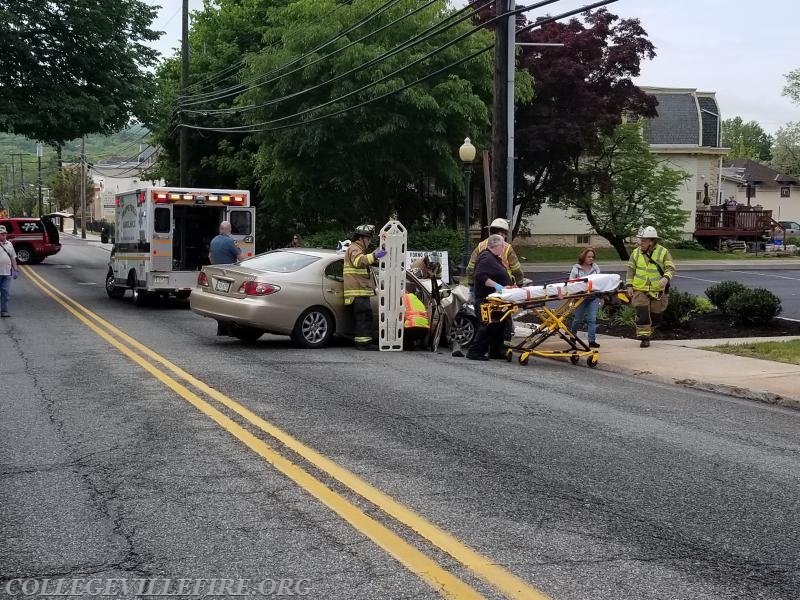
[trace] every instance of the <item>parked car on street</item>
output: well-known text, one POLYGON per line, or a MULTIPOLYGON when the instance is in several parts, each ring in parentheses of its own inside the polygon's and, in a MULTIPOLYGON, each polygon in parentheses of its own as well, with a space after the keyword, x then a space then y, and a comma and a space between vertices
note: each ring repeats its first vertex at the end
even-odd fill
MULTIPOLYGON (((306 348, 320 348, 329 344, 334 335, 351 337, 353 329, 350 309, 344 305, 343 286, 344 254, 333 250, 304 248, 287 248, 267 252, 235 264, 204 266, 198 276, 197 286, 190 296, 190 307, 196 313, 224 324, 230 335, 245 341, 255 341, 265 333, 288 335, 296 345, 306 348)), ((462 346, 467 345, 474 335, 476 322, 474 314, 459 314, 456 303, 460 296, 444 285, 442 297, 452 297, 451 302, 442 301, 442 307, 450 322, 444 333, 453 333, 462 346)), ((407 272, 409 287, 413 287, 426 305, 430 302, 431 282, 420 280, 407 272)), ((373 307, 377 319, 377 298, 373 307)))
POLYGON ((0 225, 4 225, 8 233, 8 240, 11 241, 17 255, 18 264, 35 264, 41 262, 47 257, 58 253, 61 247, 58 229, 49 218, 32 218, 10 218, 0 219, 0 225))
POLYGON ((800 236, 800 223, 793 221, 779 221, 779 224, 785 229, 786 237, 796 237, 800 236))

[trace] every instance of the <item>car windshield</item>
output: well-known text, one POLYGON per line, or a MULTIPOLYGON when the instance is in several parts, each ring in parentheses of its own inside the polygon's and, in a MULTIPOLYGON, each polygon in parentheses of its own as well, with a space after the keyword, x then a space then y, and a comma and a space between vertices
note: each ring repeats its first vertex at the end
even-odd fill
POLYGON ((240 263, 243 266, 250 268, 266 271, 281 273, 286 273, 295 272, 321 259, 318 257, 296 252, 282 251, 273 251, 245 260, 240 263))

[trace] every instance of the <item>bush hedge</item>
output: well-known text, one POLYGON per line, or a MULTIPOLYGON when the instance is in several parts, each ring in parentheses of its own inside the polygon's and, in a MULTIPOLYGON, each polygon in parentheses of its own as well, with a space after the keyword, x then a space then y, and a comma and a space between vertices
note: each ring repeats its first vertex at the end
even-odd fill
POLYGON ((764 288, 746 288, 735 293, 726 300, 724 313, 732 317, 734 324, 765 324, 769 323, 782 312, 781 300, 770 291, 764 288))
POLYGON ((727 314, 725 307, 728 299, 733 295, 748 289, 746 286, 736 281, 724 281, 713 285, 705 290, 705 294, 714 306, 721 310, 725 314, 727 314))

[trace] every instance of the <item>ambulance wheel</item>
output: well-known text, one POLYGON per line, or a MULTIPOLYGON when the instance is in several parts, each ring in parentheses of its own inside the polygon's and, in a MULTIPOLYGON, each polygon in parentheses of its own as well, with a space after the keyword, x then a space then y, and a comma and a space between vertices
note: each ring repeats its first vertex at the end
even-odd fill
POLYGON ((291 339, 297 346, 309 349, 313 349, 325 347, 329 342, 334 332, 334 321, 330 312, 322 307, 311 307, 302 313, 298 319, 291 334, 291 339))
POLYGON ((113 299, 118 299, 123 297, 125 293, 126 289, 122 287, 115 285, 114 276, 113 272, 109 270, 109 272, 106 277, 105 286, 108 296, 113 299))
POLYGON ((528 364, 529 359, 529 355, 528 353, 524 353, 522 354, 521 354, 518 360, 519 364, 524 366, 528 364))
POLYGON ((145 290, 134 287, 133 292, 132 300, 134 305, 138 307, 146 306, 150 300, 150 294, 145 290))
POLYGON ((591 368, 595 368, 597 365, 599 361, 599 357, 597 354, 593 354, 587 358, 587 366, 591 368))
POLYGON ((570 361, 573 365, 577 365, 580 359, 578 355, 574 354, 570 355, 570 361))

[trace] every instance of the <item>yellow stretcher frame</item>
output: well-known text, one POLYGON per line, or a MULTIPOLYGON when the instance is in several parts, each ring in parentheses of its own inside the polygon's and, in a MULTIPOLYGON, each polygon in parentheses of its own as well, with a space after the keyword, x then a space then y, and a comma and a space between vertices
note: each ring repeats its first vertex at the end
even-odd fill
POLYGON ((538 320, 530 334, 517 344, 506 349, 506 360, 511 363, 515 352, 519 354, 518 361, 520 365, 526 365, 531 356, 559 359, 567 359, 575 366, 585 357, 588 368, 595 368, 599 361, 599 351, 591 348, 567 326, 566 321, 583 302, 599 297, 616 301, 629 302, 627 295, 618 289, 611 292, 585 292, 562 297, 551 296, 529 300, 519 303, 508 302, 498 298, 487 298, 487 302, 480 305, 480 315, 483 323, 497 323, 513 318, 514 314, 524 310, 533 314, 538 320), (544 341, 557 335, 570 346, 564 350, 536 350, 544 341), (548 308, 547 303, 556 301, 562 303, 554 309, 548 308))

